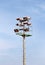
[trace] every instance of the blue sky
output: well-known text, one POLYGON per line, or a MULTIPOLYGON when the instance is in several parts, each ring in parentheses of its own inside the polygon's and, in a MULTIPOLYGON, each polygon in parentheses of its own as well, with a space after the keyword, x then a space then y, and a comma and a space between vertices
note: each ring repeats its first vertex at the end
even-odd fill
POLYGON ((16 36, 16 35, 13 30, 14 30, 15 27, 16 29, 15 24, 17 23, 16 19, 17 17, 30 16, 31 17, 32 27, 32 37, 26 38, 26 61, 27 65, 45 65, 45 0, 0 0, 0 65, 19 65, 17 64, 22 65, 22 60, 23 62, 22 57, 22 38, 18 36, 16 36))

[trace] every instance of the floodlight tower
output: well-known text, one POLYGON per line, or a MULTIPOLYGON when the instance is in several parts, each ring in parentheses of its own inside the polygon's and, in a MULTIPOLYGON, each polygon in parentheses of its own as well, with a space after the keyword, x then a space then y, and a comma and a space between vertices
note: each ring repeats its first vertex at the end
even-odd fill
POLYGON ((14 32, 16 32, 16 34, 22 36, 23 38, 23 65, 26 65, 26 52, 25 41, 25 37, 33 36, 30 34, 25 33, 31 31, 29 30, 29 26, 31 26, 31 22, 28 21, 32 18, 28 17, 23 17, 21 18, 17 18, 16 20, 20 22, 15 25, 21 27, 18 29, 14 29, 14 32))

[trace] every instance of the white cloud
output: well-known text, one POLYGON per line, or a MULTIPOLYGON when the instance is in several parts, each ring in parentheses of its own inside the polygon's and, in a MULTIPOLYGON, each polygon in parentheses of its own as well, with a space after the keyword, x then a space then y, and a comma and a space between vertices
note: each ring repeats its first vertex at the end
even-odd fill
POLYGON ((19 43, 23 43, 21 42, 20 38, 17 38, 17 40, 16 39, 12 40, 12 39, 0 39, 0 50, 8 50, 8 49, 12 49, 15 48, 16 49, 16 48, 22 48, 22 44, 19 43), (20 40, 20 41, 19 40, 20 40), (19 42, 18 41, 19 41, 19 42))
POLYGON ((7 49, 12 47, 7 43, 9 42, 7 42, 2 39, 1 41, 0 39, 0 50, 2 50, 7 49))
POLYGON ((40 12, 38 8, 32 8, 32 12, 36 14, 40 14, 40 12))
POLYGON ((37 7, 43 10, 45 10, 45 4, 41 4, 43 3, 39 4, 38 3, 37 7))

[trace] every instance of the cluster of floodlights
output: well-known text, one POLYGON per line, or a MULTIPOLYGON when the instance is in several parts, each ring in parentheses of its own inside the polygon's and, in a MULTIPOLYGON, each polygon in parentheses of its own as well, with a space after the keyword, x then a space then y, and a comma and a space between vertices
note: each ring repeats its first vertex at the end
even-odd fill
POLYGON ((31 21, 29 24, 29 20, 32 18, 28 17, 25 17, 21 18, 17 18, 16 20, 20 22, 15 25, 21 27, 22 27, 24 28, 18 29, 14 29, 14 33, 15 31, 16 33, 20 31, 29 32, 29 27, 31 25, 31 21), (28 28, 26 27, 27 25, 28 27, 28 28))

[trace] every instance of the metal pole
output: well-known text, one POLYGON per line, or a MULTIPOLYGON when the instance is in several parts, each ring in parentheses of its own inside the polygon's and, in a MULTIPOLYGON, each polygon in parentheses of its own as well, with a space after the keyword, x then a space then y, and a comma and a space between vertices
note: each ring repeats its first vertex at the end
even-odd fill
POLYGON ((25 42, 25 37, 23 37, 23 65, 26 65, 26 53, 25 42))
POLYGON ((19 35, 23 37, 23 65, 26 65, 26 48, 25 41, 25 37, 33 36, 29 34, 25 34, 25 32, 29 32, 29 28, 25 27, 30 25, 32 24, 30 22, 29 24, 30 17, 24 17, 22 18, 17 18, 16 20, 20 22, 20 24, 17 23, 16 25, 20 27, 20 26, 24 27, 20 29, 14 29, 14 30, 17 34, 18 35, 19 35), (19 32, 18 34, 19 31, 24 32, 20 34, 19 32), (25 25, 26 25, 27 26, 25 26, 25 25))

